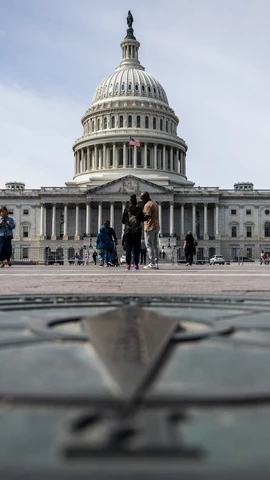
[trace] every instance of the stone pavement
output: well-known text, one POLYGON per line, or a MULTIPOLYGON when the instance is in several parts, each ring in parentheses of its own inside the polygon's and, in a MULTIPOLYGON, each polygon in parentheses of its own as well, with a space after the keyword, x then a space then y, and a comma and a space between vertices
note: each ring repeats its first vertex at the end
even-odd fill
POLYGON ((6 267, 0 270, 1 294, 41 294, 45 293, 90 294, 195 294, 232 295, 246 295, 267 296, 270 291, 270 266, 260 265, 256 263, 247 263, 242 265, 234 264, 221 266, 197 265, 190 267, 183 265, 172 265, 163 263, 158 271, 146 271, 141 268, 139 271, 126 271, 124 266, 104 268, 92 265, 86 266, 63 266, 55 265, 51 266, 31 265, 6 267))

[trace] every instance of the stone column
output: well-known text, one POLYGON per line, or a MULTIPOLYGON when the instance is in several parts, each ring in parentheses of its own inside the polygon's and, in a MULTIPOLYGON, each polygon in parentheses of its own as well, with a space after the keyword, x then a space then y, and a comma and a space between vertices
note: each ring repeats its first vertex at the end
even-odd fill
POLYGON ((46 238, 47 234, 47 224, 46 226, 47 218, 47 210, 44 204, 44 238, 46 238))
POLYGON ((90 147, 87 147, 87 165, 86 170, 89 171, 90 169, 90 147))
POLYGON ((74 175, 78 174, 77 173, 77 155, 75 151, 74 153, 74 175))
POLYGON ((79 229, 79 204, 76 204, 76 208, 75 225, 75 235, 74 239, 76 240, 80 240, 79 229))
POLYGON ((67 225, 68 219, 68 205, 66 204, 64 204, 64 223, 63 236, 63 240, 68 240, 68 223, 67 225))
POLYGON ((184 203, 181 203, 181 239, 183 239, 185 235, 185 231, 184 218, 184 203))
POLYGON ((196 232, 196 204, 192 204, 192 233, 195 238, 196 232))
POLYGON ((159 202, 158 206, 159 212, 159 216, 160 230, 160 234, 162 234, 163 233, 162 228, 162 202, 159 202))
POLYGON ((166 170, 166 147, 164 144, 163 149, 163 170, 166 170))
POLYGON ((146 170, 147 166, 147 143, 145 143, 144 146, 144 165, 143 165, 146 170))
POLYGON ((111 227, 115 228, 114 227, 114 203, 112 200, 110 203, 110 223, 111 227))
POLYGON ((173 202, 170 202, 170 224, 169 228, 170 232, 169 231, 170 235, 170 236, 174 236, 172 235, 176 232, 174 232, 174 206, 173 202))
POLYGON ((137 147, 135 144, 133 148, 134 150, 134 168, 137 168, 137 147))
POLYGON ((115 169, 117 168, 117 164, 116 151, 116 145, 114 142, 113 147, 113 168, 115 169))
POLYGON ((126 202, 122 202, 122 214, 124 211, 126 206, 126 202))
POLYGON ((51 240, 56 240, 56 206, 54 203, 52 206, 52 231, 51 240))
POLYGON ((206 204, 204 204, 204 240, 208 240, 209 239, 208 230, 208 205, 206 204))
POLYGON ((127 147, 126 143, 123 143, 123 168, 127 168, 127 147))
POLYGON ((215 204, 215 235, 216 237, 219 236, 219 205, 217 204, 215 204))
POLYGON ((157 170, 157 144, 154 144, 154 170, 157 170))
POLYGON ((97 232, 99 232, 99 230, 102 224, 102 202, 99 202, 98 205, 98 225, 97 232))
POLYGON ((97 145, 94 146, 94 150, 93 165, 93 170, 96 170, 97 168, 97 145))
POLYGON ((85 232, 88 236, 91 232, 91 206, 90 202, 86 202, 86 232, 85 232))
POLYGON ((40 209, 40 239, 44 239, 44 204, 41 204, 40 209))

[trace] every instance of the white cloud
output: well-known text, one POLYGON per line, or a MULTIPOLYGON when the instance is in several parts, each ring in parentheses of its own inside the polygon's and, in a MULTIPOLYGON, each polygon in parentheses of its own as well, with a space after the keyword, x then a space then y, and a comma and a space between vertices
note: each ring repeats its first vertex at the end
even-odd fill
POLYGON ((74 167, 73 160, 72 144, 82 133, 82 128, 80 124, 80 119, 85 110, 84 106, 75 104, 70 100, 63 98, 43 97, 32 91, 26 91, 15 85, 8 85, 0 84, 0 132, 1 171, 2 185, 8 181, 21 181, 25 183, 27 188, 38 188, 42 186, 63 186, 65 182, 72 179, 74 167))

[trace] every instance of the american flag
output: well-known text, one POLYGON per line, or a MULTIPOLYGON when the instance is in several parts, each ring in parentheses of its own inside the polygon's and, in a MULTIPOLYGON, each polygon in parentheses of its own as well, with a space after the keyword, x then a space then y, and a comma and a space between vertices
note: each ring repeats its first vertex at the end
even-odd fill
POLYGON ((138 146, 139 148, 140 144, 140 141, 136 139, 132 138, 134 137, 129 137, 129 142, 130 146, 138 146))

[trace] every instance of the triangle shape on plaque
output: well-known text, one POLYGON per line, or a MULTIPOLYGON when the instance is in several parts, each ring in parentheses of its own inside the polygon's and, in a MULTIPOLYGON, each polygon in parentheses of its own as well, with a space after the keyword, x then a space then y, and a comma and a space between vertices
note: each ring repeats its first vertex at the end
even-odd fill
POLYGON ((116 309, 98 316, 85 318, 83 322, 84 327, 90 338, 92 344, 97 353, 109 372, 120 388, 124 397, 129 398, 136 395, 155 367, 163 354, 170 340, 178 325, 177 321, 148 309, 130 306, 116 309))

